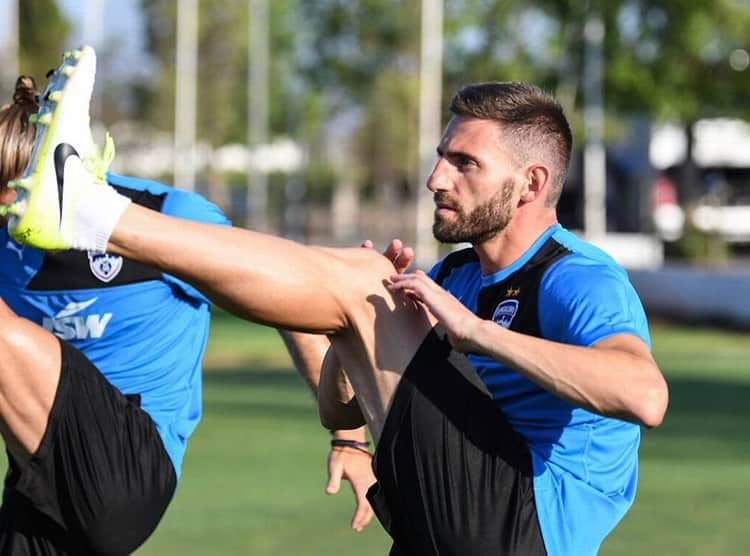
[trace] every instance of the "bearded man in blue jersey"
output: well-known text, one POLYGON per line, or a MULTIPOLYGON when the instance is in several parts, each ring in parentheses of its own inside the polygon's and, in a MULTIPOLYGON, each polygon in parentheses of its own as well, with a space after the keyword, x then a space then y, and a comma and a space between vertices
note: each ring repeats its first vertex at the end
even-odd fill
MULTIPOLYGON (((309 247, 258 233, 179 220, 136 205, 104 183, 72 152, 59 165, 51 153, 76 140, 74 131, 58 124, 77 121, 75 99, 63 99, 51 109, 50 127, 27 176, 13 185, 23 192, 7 209, 14 238, 41 248, 99 249, 138 260, 190 281, 214 301, 251 320, 329 336, 377 445, 374 467, 378 481, 369 494, 381 522, 394 538, 393 554, 428 555, 552 554, 592 555, 632 502, 636 486, 639 425, 657 426, 667 407, 667 387, 649 349, 645 316, 623 270, 601 252, 575 238, 556 223, 555 206, 566 173, 571 144, 570 131, 558 103, 534 87, 513 83, 490 83, 462 88, 452 103, 453 116, 438 147, 438 160, 428 183, 437 201, 435 233, 445 241, 472 241, 473 250, 442 261, 432 275, 459 299, 422 273, 394 275, 391 262, 370 250, 309 247)), ((324 364, 319 401, 349 407, 346 384, 324 364)))
MULTIPOLYGON (((601 250, 579 239, 557 223, 556 208, 569 164, 572 136, 560 104, 536 87, 519 83, 478 83, 461 88, 450 102, 452 117, 437 148, 438 160, 427 183, 436 203, 433 233, 440 242, 470 242, 472 247, 452 253, 433 267, 428 276, 420 271, 393 277, 391 289, 407 293, 425 305, 439 320, 453 349, 464 353, 486 387, 501 418, 490 431, 477 424, 474 432, 485 442, 500 442, 499 475, 508 471, 514 478, 500 483, 517 487, 525 494, 496 494, 508 504, 493 518, 506 524, 494 544, 504 554, 593 555, 633 503, 636 491, 640 426, 654 427, 661 423, 668 402, 667 386, 650 353, 650 341, 646 315, 625 271, 601 250), (527 547, 510 544, 511 530, 530 540, 527 547)), ((478 497, 480 511, 497 508, 492 491, 478 497)), ((400 474, 395 466, 377 476, 391 487, 400 474)), ((481 489, 482 479, 472 484, 481 489)))
MULTIPOLYGON (((492 402, 470 393, 457 397, 461 384, 435 372, 436 360, 412 371, 408 388, 403 383, 393 398, 374 462, 378 484, 370 493, 374 508, 395 539, 393 554, 516 554, 595 555, 606 535, 616 526, 635 499, 640 425, 658 426, 667 403, 667 388, 649 353, 649 332, 643 308, 625 273, 609 256, 559 226, 555 212, 569 163, 572 137, 560 104, 534 86, 517 83, 483 83, 466 86, 455 95, 450 106, 453 115, 437 149, 438 159, 427 184, 436 204, 433 234, 444 243, 471 242, 472 247, 451 253, 427 274, 420 271, 391 277, 390 290, 403 292, 425 305, 439 321, 453 350, 464 352, 492 402), (403 483, 414 479, 420 486, 418 495, 404 495, 403 483), (444 415, 463 424, 463 434, 455 435, 444 415), (460 531, 453 538, 438 531, 460 531)), ((322 419, 328 427, 356 426, 363 421, 349 392, 334 385, 321 402, 322 419)), ((330 355, 323 375, 338 373, 334 354, 330 355)))
MULTIPOLYGON (((173 495, 180 475, 187 442, 201 418, 202 360, 209 329, 209 301, 196 289, 180 279, 121 256, 104 252, 63 250, 47 253, 16 243, 0 217, 0 321, 3 356, 0 360, 0 429, 6 442, 9 462, 0 517, 0 554, 130 554, 154 530, 173 495)), ((0 108, 0 202, 13 202, 17 193, 5 185, 22 174, 34 145, 39 105, 34 79, 24 76, 17 81, 13 102, 0 108)), ((106 173, 106 182, 137 204, 171 216, 225 226, 230 224, 220 210, 200 196, 154 182, 106 173)), ((343 474, 351 480, 356 495, 362 492, 353 524, 358 529, 366 524, 372 512, 363 497, 372 475, 361 455, 338 452, 332 455, 333 481, 343 474)), ((93 152, 90 138, 82 133, 76 148, 93 152)), ((351 438, 351 432, 340 432, 340 438, 351 438)), ((311 386, 317 387, 317 377, 310 377, 311 386)))

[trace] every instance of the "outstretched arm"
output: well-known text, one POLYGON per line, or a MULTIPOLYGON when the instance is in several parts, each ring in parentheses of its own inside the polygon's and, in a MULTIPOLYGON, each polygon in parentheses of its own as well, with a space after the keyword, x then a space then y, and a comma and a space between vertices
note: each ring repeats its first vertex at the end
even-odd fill
MULTIPOLYGON (((342 479, 349 481, 355 498, 356 507, 350 526, 357 531, 361 531, 371 520, 374 514, 366 496, 368 489, 376 480, 372 469, 370 452, 366 447, 366 435, 363 417, 354 399, 354 395, 328 339, 322 335, 311 334, 280 330, 281 335, 294 362, 297 369, 319 399, 321 393, 319 386, 324 359, 333 372, 341 375, 345 383, 342 388, 343 394, 325 394, 322 401, 324 405, 333 399, 342 396, 346 397, 353 407, 352 411, 359 417, 355 426, 345 426, 340 430, 336 430, 338 426, 329 426, 323 421, 324 426, 332 431, 332 439, 354 442, 359 444, 331 446, 327 462, 328 474, 326 493, 330 495, 338 493, 342 479)), ((328 387, 324 381, 323 387, 328 387)))
MULTIPOLYGON (((348 445, 341 443, 332 446, 328 459, 328 482, 326 488, 327 494, 336 494, 339 490, 342 477, 350 482, 356 501, 356 509, 352 521, 352 528, 359 531, 369 523, 373 515, 372 509, 366 498, 367 489, 376 481, 372 469, 370 452, 366 448, 365 420, 358 405, 352 388, 336 354, 327 338, 321 335, 279 330, 287 348, 297 369, 318 398, 321 421, 325 427, 332 431, 334 441, 352 441, 360 444, 348 445)), ((400 240, 393 239, 382 254, 392 262, 397 272, 404 272, 412 262, 414 256, 412 248, 404 247, 400 240)), ((366 240, 361 247, 373 249, 373 243, 366 240)))
POLYGON ((620 334, 604 339, 590 348, 562 344, 518 333, 476 316, 451 295, 422 272, 418 271, 413 274, 392 276, 391 290, 406 292, 426 305, 443 325, 454 348, 459 351, 485 354, 516 370, 545 389, 574 404, 600 414, 628 420, 651 427, 661 424, 668 402, 668 396, 666 383, 647 346, 640 338, 629 334, 620 334))

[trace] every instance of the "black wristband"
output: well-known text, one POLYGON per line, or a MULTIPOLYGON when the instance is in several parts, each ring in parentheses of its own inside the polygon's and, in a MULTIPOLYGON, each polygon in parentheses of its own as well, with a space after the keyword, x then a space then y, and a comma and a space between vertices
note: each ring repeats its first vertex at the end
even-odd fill
POLYGON ((369 450, 370 442, 368 441, 360 441, 344 439, 337 439, 335 438, 331 440, 331 447, 335 448, 338 447, 346 447, 351 448, 370 454, 369 450))

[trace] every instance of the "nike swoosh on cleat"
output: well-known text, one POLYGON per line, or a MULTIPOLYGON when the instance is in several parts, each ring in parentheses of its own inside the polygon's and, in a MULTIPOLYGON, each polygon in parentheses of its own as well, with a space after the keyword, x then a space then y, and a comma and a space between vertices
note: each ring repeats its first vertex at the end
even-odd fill
POLYGON ((67 159, 71 156, 75 156, 80 158, 75 148, 71 145, 67 143, 59 143, 55 149, 54 154, 54 162, 56 174, 59 206, 59 224, 61 226, 63 209, 64 183, 64 170, 67 159))

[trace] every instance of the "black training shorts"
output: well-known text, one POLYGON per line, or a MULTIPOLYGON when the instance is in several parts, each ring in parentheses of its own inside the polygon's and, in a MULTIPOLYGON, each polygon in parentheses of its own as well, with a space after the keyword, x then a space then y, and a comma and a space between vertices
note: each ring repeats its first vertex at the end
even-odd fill
POLYGON ((376 452, 373 465, 378 482, 368 491, 368 497, 379 519, 394 540, 391 556, 425 556, 542 555, 546 554, 539 526, 534 499, 530 453, 523 438, 513 430, 504 416, 498 409, 466 357, 453 351, 437 326, 425 339, 404 374, 395 394, 376 452))
POLYGON ((9 467, 0 514, 0 555, 124 555, 133 552, 155 529, 173 495, 176 485, 175 471, 152 420, 139 406, 139 396, 125 396, 112 386, 85 356, 64 342, 60 342, 62 353, 61 374, 47 429, 37 452, 26 462, 18 462, 9 457, 9 467))

